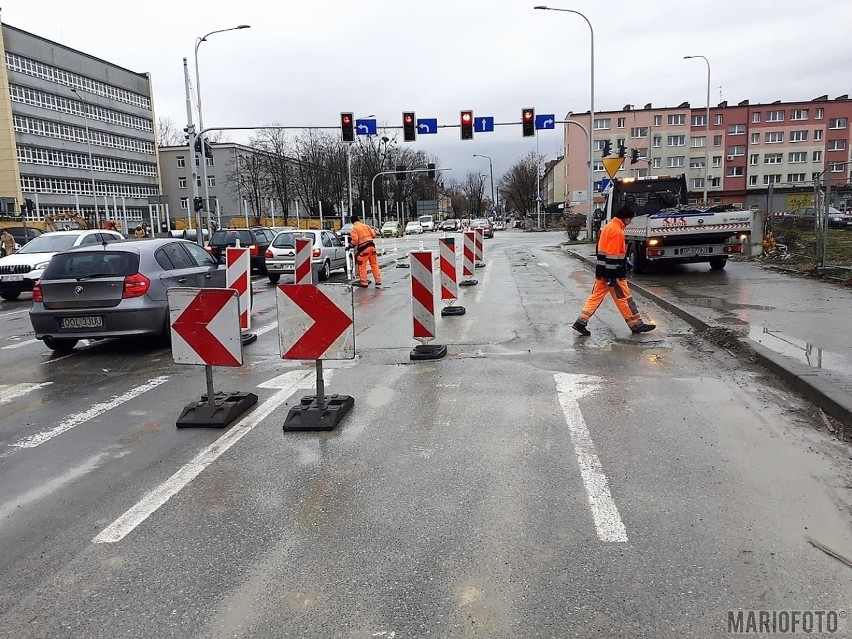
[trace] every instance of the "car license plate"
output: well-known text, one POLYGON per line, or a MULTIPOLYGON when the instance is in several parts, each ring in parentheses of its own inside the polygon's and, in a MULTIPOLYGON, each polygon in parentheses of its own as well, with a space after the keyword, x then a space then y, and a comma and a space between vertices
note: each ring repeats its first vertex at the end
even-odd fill
POLYGON ((96 328, 103 328, 103 316, 83 316, 81 317, 76 317, 60 318, 60 330, 68 330, 96 328))
POLYGON ((687 247, 680 250, 682 254, 690 255, 705 254, 710 252, 709 247, 687 247))
POLYGON ((19 282, 23 281, 23 275, 19 274, 14 274, 12 275, 6 275, 0 276, 0 281, 7 282, 19 282))
POLYGON ((285 272, 292 272, 296 269, 295 268, 294 264, 284 264, 281 269, 285 272))

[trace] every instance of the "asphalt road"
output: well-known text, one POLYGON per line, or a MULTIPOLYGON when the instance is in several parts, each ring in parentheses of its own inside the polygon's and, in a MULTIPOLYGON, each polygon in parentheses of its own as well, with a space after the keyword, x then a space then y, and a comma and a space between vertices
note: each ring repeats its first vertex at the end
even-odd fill
MULTIPOLYGON (((448 345, 449 356, 435 362, 412 362, 410 270, 389 266, 383 277, 385 288, 355 289, 356 360, 326 363, 326 392, 353 395, 355 407, 335 433, 282 433, 288 407, 313 390, 313 365, 281 361, 278 351, 274 287, 257 277, 253 325, 260 339, 247 347, 242 369, 215 369, 216 390, 255 391, 259 405, 228 430, 178 430, 173 426, 182 406, 205 391, 203 369, 172 364, 170 351, 149 343, 92 342, 60 358, 32 339, 24 300, 0 305, 0 637, 718 637, 726 634, 728 610, 845 610, 852 594, 850 568, 808 544, 806 534, 851 557, 849 451, 820 432, 807 405, 762 371, 695 337, 684 322, 639 299, 640 310, 659 330, 633 337, 608 299, 590 323, 592 338, 582 339, 569 328, 592 285, 592 275, 557 246, 564 236, 506 231, 485 242, 487 267, 477 270, 478 285, 460 292, 466 316, 438 319, 438 342, 448 345)), ((419 239, 388 242, 389 251, 419 246, 419 239)))

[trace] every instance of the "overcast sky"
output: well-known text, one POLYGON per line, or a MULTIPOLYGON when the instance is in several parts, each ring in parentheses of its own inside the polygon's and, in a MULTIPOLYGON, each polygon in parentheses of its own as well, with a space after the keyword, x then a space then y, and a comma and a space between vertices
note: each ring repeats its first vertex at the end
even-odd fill
MULTIPOLYGON (((177 1, 151 0, 143 5, 91 0, 40 0, 3 4, 2 21, 136 71, 152 73, 156 115, 173 117, 182 127, 186 120, 182 57, 188 57, 192 76, 195 39, 210 31, 248 23, 251 29, 213 35, 198 49, 205 126, 261 126, 275 123, 299 126, 337 126, 340 111, 352 111, 359 117, 375 114, 380 124, 400 125, 403 110, 414 110, 418 118, 435 117, 442 124, 458 124, 459 109, 471 108, 477 116, 493 115, 497 121, 519 121, 522 107, 533 106, 539 114, 589 111, 591 35, 582 17, 569 13, 532 10, 540 0, 377 0, 177 1)), ((547 5, 580 11, 591 21, 595 36, 595 111, 622 109, 625 104, 675 106, 685 101, 699 107, 705 105, 707 73, 703 60, 683 60, 683 55, 705 55, 711 63, 711 103, 793 101, 849 93, 852 82, 852 0, 747 0, 651 0, 630 3, 623 0, 548 0, 547 5)), ((493 157, 495 181, 517 158, 536 147, 536 138, 523 138, 517 125, 460 142, 458 129, 443 129, 436 135, 418 136, 417 147, 438 156, 453 178, 462 179, 467 171, 488 172, 488 161, 472 157, 475 152, 493 157)), ((538 150, 549 159, 560 153, 562 130, 539 133, 538 150)), ((234 141, 246 141, 245 135, 231 134, 234 141)))

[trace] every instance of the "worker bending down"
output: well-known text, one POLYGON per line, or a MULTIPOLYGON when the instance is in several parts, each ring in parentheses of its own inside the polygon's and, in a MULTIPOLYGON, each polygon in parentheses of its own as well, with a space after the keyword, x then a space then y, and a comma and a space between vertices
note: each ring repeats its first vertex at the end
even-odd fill
POLYGON ((370 267, 376 286, 381 286, 381 273, 377 261, 377 254, 374 241, 376 234, 372 228, 360 221, 360 216, 354 214, 351 218, 352 226, 350 238, 355 251, 355 261, 358 271, 359 280, 358 287, 369 287, 367 276, 367 263, 369 262, 370 267))
POLYGON ((597 245, 597 261, 595 271, 595 283, 592 292, 572 328, 584 336, 592 335, 586 326, 608 292, 612 297, 633 334, 647 332, 655 329, 656 325, 643 322, 625 279, 628 265, 624 227, 634 218, 633 210, 625 204, 616 212, 613 218, 602 230, 597 245))

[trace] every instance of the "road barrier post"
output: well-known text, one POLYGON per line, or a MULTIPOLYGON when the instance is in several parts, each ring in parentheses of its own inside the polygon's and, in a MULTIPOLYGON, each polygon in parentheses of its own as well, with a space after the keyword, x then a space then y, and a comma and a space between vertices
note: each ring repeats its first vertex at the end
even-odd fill
POLYGON ((422 343, 411 350, 410 357, 412 361, 441 359, 447 355, 447 346, 428 344, 435 338, 436 326, 434 308, 435 295, 434 290, 434 256, 433 251, 425 251, 410 252, 412 295, 413 337, 422 343))
POLYGON ((294 267, 294 284, 305 284, 310 285, 315 283, 313 275, 312 258, 312 240, 304 238, 296 238, 295 242, 296 246, 295 262, 294 267))
POLYGON ((463 235, 464 236, 463 247, 463 279, 459 285, 462 286, 472 286, 478 284, 477 280, 473 279, 474 271, 475 243, 475 231, 465 231, 463 235))
POLYGON ((484 230, 481 226, 475 229, 475 240, 474 244, 475 248, 475 268, 485 267, 484 256, 484 230))
POLYGON ((235 247, 227 247, 225 251, 226 259, 226 286, 237 291, 239 299, 240 315, 241 341, 244 346, 257 340, 257 335, 250 332, 251 323, 252 293, 250 255, 250 249, 246 247, 241 247, 238 239, 235 247))
POLYGON ((441 298, 446 305, 441 311, 441 316, 454 316, 465 315, 466 309, 462 306, 453 306, 458 298, 457 271, 457 261, 455 247, 455 238, 446 235, 439 240, 439 253, 441 288, 441 298))

